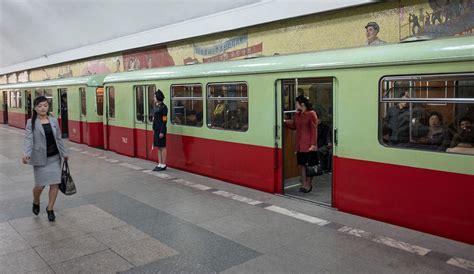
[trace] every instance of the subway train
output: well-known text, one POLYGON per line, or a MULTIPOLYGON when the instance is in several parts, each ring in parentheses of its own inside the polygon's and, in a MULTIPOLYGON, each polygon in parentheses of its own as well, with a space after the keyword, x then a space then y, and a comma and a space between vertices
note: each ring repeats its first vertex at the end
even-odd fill
MULTIPOLYGON (((169 166, 267 192, 286 195, 288 183, 298 182, 298 168, 294 151, 295 133, 284 127, 283 119, 292 119, 295 112, 295 97, 302 94, 310 98, 321 123, 330 128, 332 173, 329 177, 329 205, 335 209, 469 243, 474 245, 474 206, 472 202, 474 191, 474 156, 467 153, 446 152, 460 143, 460 122, 474 120, 474 45, 470 36, 444 39, 276 56, 207 64, 199 64, 36 82, 1 85, 4 101, 0 121, 22 129, 31 114, 32 97, 42 94, 50 99, 51 112, 59 118, 64 131, 71 141, 109 150, 120 154, 157 161, 157 150, 152 147, 153 99, 155 90, 162 89, 169 112, 167 145, 169 166)), ((318 176, 313 188, 318 189, 318 176)))

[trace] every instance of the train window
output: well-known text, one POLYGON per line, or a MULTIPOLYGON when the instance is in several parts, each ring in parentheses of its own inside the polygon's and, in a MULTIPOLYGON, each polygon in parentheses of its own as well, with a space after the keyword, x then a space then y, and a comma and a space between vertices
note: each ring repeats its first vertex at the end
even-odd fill
POLYGON ((136 109, 135 108, 136 116, 136 121, 143 122, 145 121, 144 114, 144 87, 142 86, 136 86, 134 87, 135 91, 136 109))
POLYGON ((207 89, 207 123, 208 127, 218 129, 240 131, 248 131, 248 89, 246 83, 214 83, 212 84, 208 84, 207 89))
POLYGON ((107 87, 108 93, 108 112, 109 118, 115 118, 115 91, 114 87, 107 87))
POLYGON ((152 85, 148 86, 148 122, 151 123, 153 122, 154 112, 154 100, 155 96, 154 94, 156 90, 156 86, 155 85, 152 85))
POLYGON ((197 84, 190 84, 186 85, 175 85, 171 86, 171 103, 172 107, 171 116, 171 120, 173 124, 180 125, 200 127, 203 125, 203 101, 202 86, 197 84))
POLYGON ((423 75, 382 78, 380 82, 380 108, 379 139, 381 143, 387 146, 459 153, 474 154, 474 74, 442 75, 423 75))
POLYGON ((96 98, 97 114, 98 116, 102 116, 103 114, 103 93, 104 89, 102 88, 97 88, 96 91, 96 98))
POLYGON ((86 92, 85 88, 79 88, 80 97, 81 107, 81 114, 85 116, 86 114, 86 92))
POLYGON ((21 108, 22 106, 22 96, 21 91, 10 91, 9 96, 10 94, 9 103, 10 108, 21 108))

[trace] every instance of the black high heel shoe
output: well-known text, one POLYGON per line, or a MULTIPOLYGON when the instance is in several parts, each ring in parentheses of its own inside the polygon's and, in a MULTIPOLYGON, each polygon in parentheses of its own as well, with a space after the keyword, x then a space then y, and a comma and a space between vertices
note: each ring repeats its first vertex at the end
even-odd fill
POLYGON ((55 221, 55 217, 54 210, 48 210, 46 207, 47 216, 48 214, 48 219, 50 222, 54 222, 55 221))
POLYGON ((303 189, 302 193, 303 192, 304 193, 308 193, 312 191, 312 186, 308 189, 303 189))
POLYGON ((36 215, 38 215, 40 211, 40 205, 38 204, 33 203, 32 210, 32 212, 36 215))

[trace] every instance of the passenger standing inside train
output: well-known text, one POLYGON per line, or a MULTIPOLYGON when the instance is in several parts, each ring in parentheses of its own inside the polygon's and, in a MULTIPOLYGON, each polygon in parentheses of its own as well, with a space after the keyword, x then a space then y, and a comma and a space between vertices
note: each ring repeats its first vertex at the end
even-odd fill
MULTIPOLYGON (((389 108, 385 117, 384 121, 386 126, 390 129, 390 133, 389 140, 391 144, 396 145, 410 142, 409 141, 410 119, 410 112, 409 114, 408 104, 405 102, 400 102, 397 104, 389 108)), ((402 99, 410 98, 403 93, 401 96, 402 99)))
POLYGON ((154 135, 154 141, 153 146, 158 148, 158 165, 152 171, 161 171, 166 170, 166 160, 167 156, 166 143, 166 136, 167 130, 166 126, 167 122, 167 117, 168 109, 164 102, 165 97, 161 90, 157 90, 155 93, 154 104, 155 102, 154 113, 153 125, 154 135))
POLYGON ((33 205, 32 210, 35 215, 38 215, 40 211, 40 196, 45 186, 50 186, 49 191, 49 200, 46 209, 49 222, 55 222, 54 206, 58 192, 58 185, 61 179, 61 157, 67 162, 68 158, 67 152, 63 143, 60 127, 57 119, 48 115, 49 104, 47 98, 43 96, 38 96, 33 103, 34 106, 32 118, 27 121, 23 150, 24 155, 21 161, 25 164, 28 163, 33 166, 35 185, 33 189, 33 205))
POLYGON ((300 167, 303 179, 303 184, 299 191, 304 193, 308 193, 312 191, 312 177, 306 177, 305 168, 306 163, 311 166, 316 165, 318 160, 317 151, 317 128, 318 120, 317 115, 307 97, 301 95, 296 98, 296 107, 297 111, 292 120, 284 120, 285 127, 296 130, 296 135, 295 150, 297 154, 297 162, 300 167))

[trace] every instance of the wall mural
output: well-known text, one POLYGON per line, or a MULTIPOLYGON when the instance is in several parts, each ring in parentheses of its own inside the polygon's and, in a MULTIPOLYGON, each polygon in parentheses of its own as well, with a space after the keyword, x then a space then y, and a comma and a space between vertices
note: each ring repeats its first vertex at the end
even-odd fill
POLYGON ((152 49, 144 50, 136 51, 138 50, 128 52, 123 54, 124 65, 125 71, 155 68, 159 67, 174 66, 175 64, 172 58, 168 52, 167 47, 161 47, 152 49))
MULTIPOLYGON (((418 36, 428 36, 434 38, 463 35, 472 35, 474 28, 474 0, 402 0, 381 2, 374 4, 296 18, 233 31, 169 43, 168 45, 124 52, 118 55, 85 61, 68 63, 58 66, 32 70, 30 74, 30 81, 37 81, 50 79, 145 69, 196 63, 208 63, 239 59, 251 56, 267 56, 362 46, 376 46, 388 43, 397 43, 405 39, 418 36)), ((0 82, 6 78, 8 82, 16 81, 16 75, 0 76, 0 82)))

